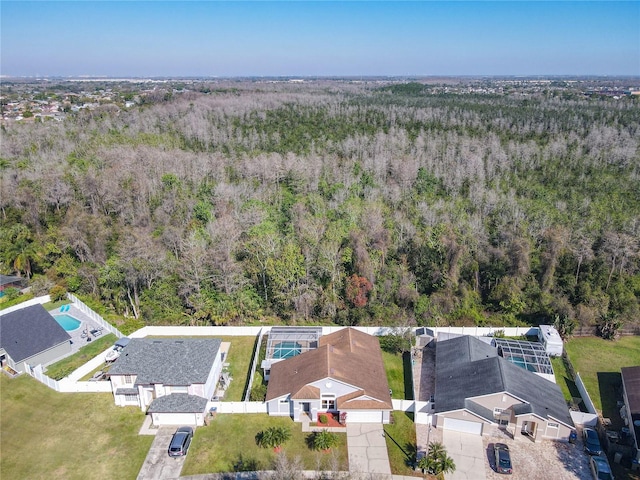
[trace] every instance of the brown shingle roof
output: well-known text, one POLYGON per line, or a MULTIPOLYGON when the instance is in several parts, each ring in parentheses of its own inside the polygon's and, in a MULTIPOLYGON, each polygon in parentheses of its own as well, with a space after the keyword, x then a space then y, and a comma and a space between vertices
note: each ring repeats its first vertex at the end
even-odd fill
POLYGON ((333 379, 353 386, 361 390, 355 398, 343 398, 341 408, 362 409, 393 409, 378 338, 351 328, 347 328, 319 338, 319 348, 282 361, 272 365, 266 399, 267 401, 289 394, 294 398, 318 398, 319 392, 306 388, 308 384, 327 378, 333 379))

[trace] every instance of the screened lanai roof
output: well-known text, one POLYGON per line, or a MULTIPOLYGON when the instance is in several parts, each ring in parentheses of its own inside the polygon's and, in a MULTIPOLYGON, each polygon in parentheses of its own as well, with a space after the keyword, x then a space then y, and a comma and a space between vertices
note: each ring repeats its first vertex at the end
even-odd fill
POLYGON ((265 360, 279 360, 289 358, 314 349, 318 348, 318 340, 322 334, 322 327, 274 327, 269 332, 265 360))
POLYGON ((515 365, 535 373, 553 376, 553 369, 548 355, 544 347, 541 343, 516 340, 512 340, 495 338, 492 343, 498 348, 498 354, 515 365))

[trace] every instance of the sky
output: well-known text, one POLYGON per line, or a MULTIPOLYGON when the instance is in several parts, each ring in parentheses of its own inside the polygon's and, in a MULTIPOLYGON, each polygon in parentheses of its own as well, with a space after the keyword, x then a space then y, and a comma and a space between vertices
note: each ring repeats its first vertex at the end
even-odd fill
POLYGON ((4 76, 108 76, 112 77, 187 76, 229 77, 244 76, 372 76, 509 75, 640 75, 640 1, 458 1, 281 1, 167 1, 34 1, 0 0, 0 74, 4 76))

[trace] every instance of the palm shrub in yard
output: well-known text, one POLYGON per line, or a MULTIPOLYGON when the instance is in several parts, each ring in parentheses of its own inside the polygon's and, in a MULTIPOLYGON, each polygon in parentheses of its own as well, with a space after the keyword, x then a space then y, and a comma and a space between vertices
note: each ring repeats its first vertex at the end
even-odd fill
POLYGON ((324 429, 319 432, 315 432, 311 434, 309 443, 311 447, 315 450, 329 450, 337 444, 338 439, 336 434, 327 430, 328 429, 324 429))
POLYGON ((272 448, 277 449, 291 437, 291 433, 287 427, 270 427, 265 430, 260 432, 256 436, 256 443, 263 448, 272 448))
POLYGON ((456 468, 453 459, 447 455, 445 447, 440 442, 433 442, 429 444, 429 448, 426 456, 420 459, 418 463, 418 467, 427 473, 433 475, 438 475, 442 473, 450 473, 454 472, 456 468))

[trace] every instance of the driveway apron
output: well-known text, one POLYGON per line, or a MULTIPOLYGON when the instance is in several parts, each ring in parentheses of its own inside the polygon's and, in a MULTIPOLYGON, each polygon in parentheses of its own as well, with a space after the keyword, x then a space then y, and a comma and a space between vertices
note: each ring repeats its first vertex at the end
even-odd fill
POLYGON ((156 480, 160 479, 165 480, 175 479, 179 478, 184 463, 185 457, 169 457, 167 452, 170 441, 177 427, 171 426, 169 427, 160 427, 157 432, 146 458, 138 475, 136 480, 156 480))
POLYGON ((443 430, 443 444, 446 449, 447 453, 454 461, 456 468, 455 472, 445 475, 446 480, 485 480, 485 458, 482 437, 478 435, 458 432, 447 430, 443 430))
POLYGON ((347 423, 347 439, 349 463, 349 472, 354 473, 364 474, 378 478, 391 478, 391 472, 383 427, 382 424, 347 423))

